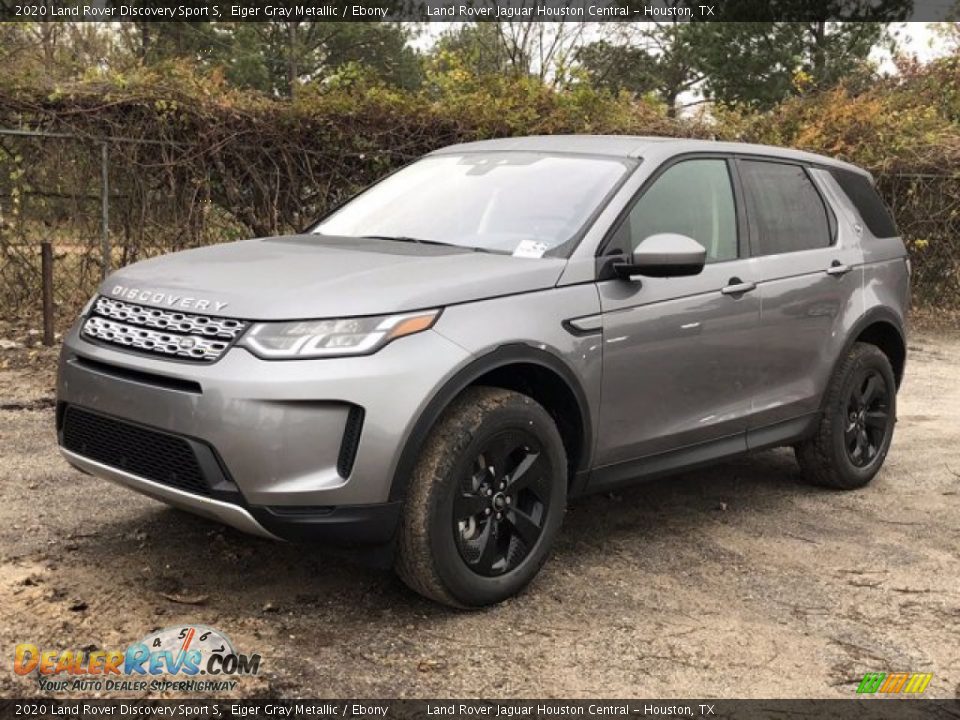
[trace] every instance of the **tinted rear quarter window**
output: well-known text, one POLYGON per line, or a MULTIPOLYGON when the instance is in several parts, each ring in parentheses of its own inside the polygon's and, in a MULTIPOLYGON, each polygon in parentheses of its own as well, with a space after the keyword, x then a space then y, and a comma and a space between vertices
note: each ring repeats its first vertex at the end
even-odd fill
POLYGON ((895 237, 899 235, 896 225, 885 205, 867 176, 848 170, 834 168, 829 171, 841 188, 856 208, 867 227, 874 236, 878 238, 895 237))
POLYGON ((803 167, 797 165, 766 161, 743 160, 738 164, 746 195, 746 203, 754 230, 751 240, 754 255, 771 255, 827 247, 832 241, 826 206, 803 167))

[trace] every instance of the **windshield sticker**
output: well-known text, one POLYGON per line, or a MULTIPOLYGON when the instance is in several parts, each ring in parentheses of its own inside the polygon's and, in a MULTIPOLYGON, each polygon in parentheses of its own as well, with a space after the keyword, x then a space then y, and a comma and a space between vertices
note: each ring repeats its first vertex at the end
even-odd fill
POLYGON ((548 244, 540 241, 530 240, 524 240, 519 243, 513 253, 513 257, 541 258, 549 248, 548 244))

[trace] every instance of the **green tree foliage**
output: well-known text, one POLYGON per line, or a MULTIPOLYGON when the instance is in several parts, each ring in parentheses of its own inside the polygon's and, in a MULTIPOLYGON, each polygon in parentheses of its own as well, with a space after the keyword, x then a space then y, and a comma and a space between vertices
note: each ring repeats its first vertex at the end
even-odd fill
POLYGON ((587 79, 594 86, 608 89, 615 94, 625 91, 638 97, 652 92, 666 105, 668 114, 675 115, 679 96, 692 88, 704 78, 698 66, 699 54, 697 29, 690 23, 646 23, 635 30, 629 28, 617 38, 598 40, 578 49, 575 56, 587 79))
POLYGON ((494 21, 461 25, 441 36, 432 52, 433 58, 442 60, 455 57, 459 65, 478 76, 504 74, 517 78, 532 77, 557 87, 564 85, 569 79, 577 48, 581 45, 587 25, 582 22, 553 23, 528 20, 494 21))
MULTIPOLYGON (((695 88, 707 99, 726 105, 745 104, 757 109, 766 109, 792 95, 811 89, 829 89, 842 80, 869 72, 868 56, 876 46, 894 42, 885 24, 877 22, 811 23, 771 22, 649 23, 634 29, 629 27, 615 38, 599 40, 578 49, 576 56, 591 83, 618 92, 624 90, 636 95, 654 93, 673 111, 681 94, 695 88)), ((906 0, 889 0, 884 7, 892 18, 906 0)))
POLYGON ((92 68, 101 67, 107 59, 115 56, 118 52, 117 36, 99 23, 15 22, 2 22, 0 26, 0 60, 6 68, 13 69, 19 78, 52 79, 74 79, 82 76, 92 68))
POLYGON ((520 74, 528 74, 532 60, 520 52, 511 52, 503 36, 495 23, 462 24, 441 36, 434 47, 432 55, 441 62, 455 57, 459 66, 467 68, 475 75, 493 75, 508 72, 520 74))
POLYGON ((760 109, 771 107, 780 101, 805 89, 828 89, 844 79, 865 69, 870 52, 880 43, 892 44, 886 25, 878 22, 811 23, 754 22, 750 23, 702 23, 693 25, 691 44, 696 50, 695 64, 704 75, 703 91, 706 97, 725 105, 744 104, 760 109))
POLYGON ((190 58, 199 63, 207 62, 219 52, 217 37, 213 24, 207 23, 133 21, 119 25, 117 29, 119 44, 125 56, 113 57, 120 65, 129 65, 131 60, 144 64, 153 64, 176 58, 181 59, 190 58))
POLYGON ((237 86, 253 88, 278 96, 292 96, 302 85, 324 80, 344 65, 359 65, 369 68, 378 78, 389 84, 408 89, 417 88, 422 78, 419 56, 408 44, 412 34, 408 24, 367 22, 346 23, 293 21, 260 23, 220 23, 217 30, 223 40, 216 64, 225 67, 227 78, 237 86))
POLYGON ((363 67, 384 83, 415 90, 422 80, 421 58, 409 43, 416 29, 411 23, 360 22, 343 23, 277 22, 249 23, 233 22, 129 22, 120 24, 84 23, 30 23, 0 23, 0 59, 18 64, 20 74, 64 81, 74 80, 94 72, 127 73, 138 67, 156 67, 173 62, 191 65, 198 72, 222 71, 232 84, 277 96, 292 96, 300 87, 335 76, 340 67, 363 67))

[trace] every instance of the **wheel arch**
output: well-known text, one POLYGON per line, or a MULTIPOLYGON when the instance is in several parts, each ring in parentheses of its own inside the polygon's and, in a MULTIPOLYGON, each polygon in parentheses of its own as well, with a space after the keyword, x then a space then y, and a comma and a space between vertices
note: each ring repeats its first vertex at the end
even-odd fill
POLYGON ((446 408, 467 388, 478 385, 489 385, 513 390, 528 395, 545 407, 556 422, 570 460, 570 481, 586 473, 590 466, 593 443, 593 431, 587 395, 575 373, 557 356, 547 351, 524 344, 511 344, 502 346, 470 363, 459 371, 436 391, 419 416, 404 441, 391 484, 389 500, 397 501, 405 499, 408 484, 424 442, 446 408))
POLYGON ((897 388, 899 388, 903 378, 906 360, 906 342, 901 330, 894 324, 887 320, 879 319, 864 327, 855 337, 855 342, 862 342, 872 344, 878 347, 889 359, 894 372, 897 388))
POLYGON ((842 351, 834 364, 833 373, 856 342, 863 342, 877 346, 889 359, 894 372, 897 388, 900 387, 905 369, 907 348, 905 334, 901 318, 888 308, 876 307, 867 311, 854 325, 848 335, 842 351))

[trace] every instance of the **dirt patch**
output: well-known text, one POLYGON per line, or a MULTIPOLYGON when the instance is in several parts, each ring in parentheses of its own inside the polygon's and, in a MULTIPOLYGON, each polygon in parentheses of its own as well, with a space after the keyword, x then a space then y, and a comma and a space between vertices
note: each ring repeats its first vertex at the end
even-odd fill
POLYGON ((954 698, 960 691, 960 581, 960 337, 913 336, 896 437, 885 468, 870 487, 847 494, 814 489, 801 483, 791 451, 764 452, 701 471, 648 483, 622 493, 585 498, 571 506, 554 555, 526 594, 476 614, 450 611, 417 597, 388 572, 359 567, 316 548, 273 543, 242 535, 72 470, 58 457, 53 430, 51 350, 0 372, 0 602, 5 609, 0 639, 8 663, 0 671, 0 695, 36 695, 36 681, 11 673, 12 648, 21 641, 58 648, 123 647, 155 628, 198 622, 223 629, 239 648, 264 655, 262 676, 241 686, 238 694, 327 697, 654 697, 658 696, 851 697, 864 672, 902 670, 934 672, 927 695, 954 698))

